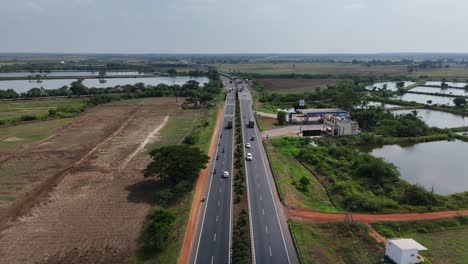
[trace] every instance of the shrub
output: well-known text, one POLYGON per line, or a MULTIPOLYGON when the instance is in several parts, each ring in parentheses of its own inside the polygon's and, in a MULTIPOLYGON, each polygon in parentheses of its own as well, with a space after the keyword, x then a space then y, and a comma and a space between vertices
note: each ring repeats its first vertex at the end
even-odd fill
POLYGON ((141 238, 143 245, 143 247, 150 250, 154 250, 158 251, 162 249, 167 245, 175 218, 173 214, 165 210, 161 209, 153 209, 149 215, 148 219, 144 225, 143 229, 143 233, 141 238))

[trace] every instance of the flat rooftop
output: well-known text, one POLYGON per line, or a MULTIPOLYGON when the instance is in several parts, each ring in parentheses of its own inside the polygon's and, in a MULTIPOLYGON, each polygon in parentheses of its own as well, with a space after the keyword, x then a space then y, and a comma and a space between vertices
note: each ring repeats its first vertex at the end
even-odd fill
POLYGON ((321 108, 317 109, 304 109, 300 110, 303 114, 312 115, 317 115, 334 114, 344 114, 348 112, 346 111, 341 109, 335 108, 321 108))
POLYGON ((427 248, 423 246, 413 239, 389 239, 389 241, 399 248, 403 250, 410 250, 414 249, 421 250, 427 250, 427 248))

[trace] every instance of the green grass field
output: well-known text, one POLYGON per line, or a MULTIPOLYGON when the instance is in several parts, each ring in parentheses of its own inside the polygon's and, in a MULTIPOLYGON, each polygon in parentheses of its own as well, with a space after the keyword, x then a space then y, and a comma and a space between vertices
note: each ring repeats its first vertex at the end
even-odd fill
POLYGON ((421 221, 395 222, 390 222, 376 223, 372 224, 373 228, 378 232, 387 237, 398 237, 413 238, 424 246, 429 249, 419 253, 429 259, 431 263, 452 263, 457 264, 468 263, 468 251, 466 250, 468 245, 468 217, 457 217, 459 218, 421 221))
POLYGON ((294 208, 312 209, 317 211, 326 212, 338 212, 339 210, 334 207, 328 198, 325 190, 317 180, 292 154, 286 145, 282 146, 281 142, 285 139, 280 138, 276 138, 265 142, 265 146, 281 200, 286 206, 294 208), (306 191, 301 190, 297 187, 300 177, 305 177, 310 179, 310 183, 306 191))
MULTIPOLYGON (((181 144, 184 138, 189 135, 193 135, 196 139, 195 147, 198 147, 207 153, 216 122, 216 118, 218 110, 217 106, 209 109, 181 110, 171 116, 167 124, 161 130, 159 139, 147 149, 152 149, 160 146, 181 144)), ((167 209, 176 216, 175 220, 172 237, 166 248, 162 251, 154 255, 149 256, 138 254, 131 259, 132 263, 159 263, 163 264, 176 263, 179 256, 190 211, 191 204, 193 197, 193 191, 186 194, 178 200, 177 204, 171 206, 167 209)))
POLYGON ((426 70, 420 70, 416 72, 410 73, 412 74, 408 75, 412 77, 427 76, 436 80, 440 80, 442 78, 447 78, 447 81, 460 81, 464 82, 468 80, 468 69, 463 66, 459 65, 451 65, 451 67, 449 68, 434 69, 426 70))
POLYGON ((29 100, 0 100, 0 120, 6 119, 17 118, 26 115, 47 115, 50 109, 55 109, 61 107, 69 106, 83 103, 85 99, 79 98, 68 98, 52 97, 50 98, 41 98, 29 100))
POLYGON ((69 118, 67 119, 57 119, 45 121, 23 124, 14 126, 4 127, 0 127, 0 152, 6 152, 11 151, 15 149, 24 144, 43 139, 52 134, 56 129, 65 125, 73 121, 74 120, 69 118))
POLYGON ((330 263, 341 264, 357 263, 362 264, 369 264, 382 263, 378 261, 384 257, 384 247, 376 242, 368 233, 367 228, 361 224, 357 224, 348 226, 342 222, 321 224, 316 224, 299 221, 290 221, 290 228, 298 249, 303 264, 326 264, 330 263))
POLYGON ((340 75, 370 75, 377 76, 386 75, 390 76, 395 75, 407 75, 407 67, 402 65, 380 66, 374 66, 370 67, 345 63, 303 63, 299 62, 297 63, 250 63, 228 64, 214 64, 210 65, 221 71, 235 73, 233 72, 251 73, 272 75, 279 74, 306 74, 317 75, 321 74, 340 75))

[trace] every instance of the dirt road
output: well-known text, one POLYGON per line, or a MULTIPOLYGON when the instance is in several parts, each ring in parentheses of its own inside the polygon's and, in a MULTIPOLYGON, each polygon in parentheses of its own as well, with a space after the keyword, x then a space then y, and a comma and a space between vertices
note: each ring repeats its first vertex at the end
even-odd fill
POLYGON ((75 124, 31 148, 29 154, 1 163, 0 167, 7 168, 11 172, 18 172, 11 164, 20 164, 26 160, 32 159, 35 163, 20 171, 27 184, 36 187, 23 187, 18 192, 16 202, 3 206, 0 216, 4 219, 11 219, 11 207, 20 205, 21 198, 58 173, 64 174, 55 181, 50 182, 44 188, 48 194, 45 199, 32 199, 28 202, 35 205, 28 214, 8 223, 7 227, 0 234, 0 263, 125 263, 134 251, 141 227, 150 207, 149 201, 155 189, 153 181, 144 179, 141 172, 149 160, 142 153, 145 144, 156 138, 159 130, 171 114, 176 114, 179 108, 174 98, 151 98, 140 101, 139 105, 106 105, 94 108, 79 119, 75 124))
MULTIPOLYGON (((353 213, 352 218, 356 221, 367 223, 386 221, 402 221, 421 220, 425 220, 445 218, 449 218, 461 215, 468 215, 468 210, 460 210, 458 211, 449 211, 439 212, 419 213, 397 214, 371 214, 353 213)), ((294 218, 307 220, 317 222, 322 222, 345 221, 345 214, 339 214, 323 213, 311 211, 303 210, 294 210, 285 208, 285 211, 289 217, 294 218)))

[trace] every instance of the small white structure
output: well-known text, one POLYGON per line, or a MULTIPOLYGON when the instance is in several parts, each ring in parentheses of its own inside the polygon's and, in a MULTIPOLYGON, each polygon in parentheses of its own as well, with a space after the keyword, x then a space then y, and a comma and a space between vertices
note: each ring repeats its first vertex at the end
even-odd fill
POLYGON ((423 246, 414 240, 412 239, 388 239, 386 247, 386 255, 397 264, 413 264, 425 262, 424 261, 423 257, 418 254, 418 251, 427 250, 427 248, 423 246))

